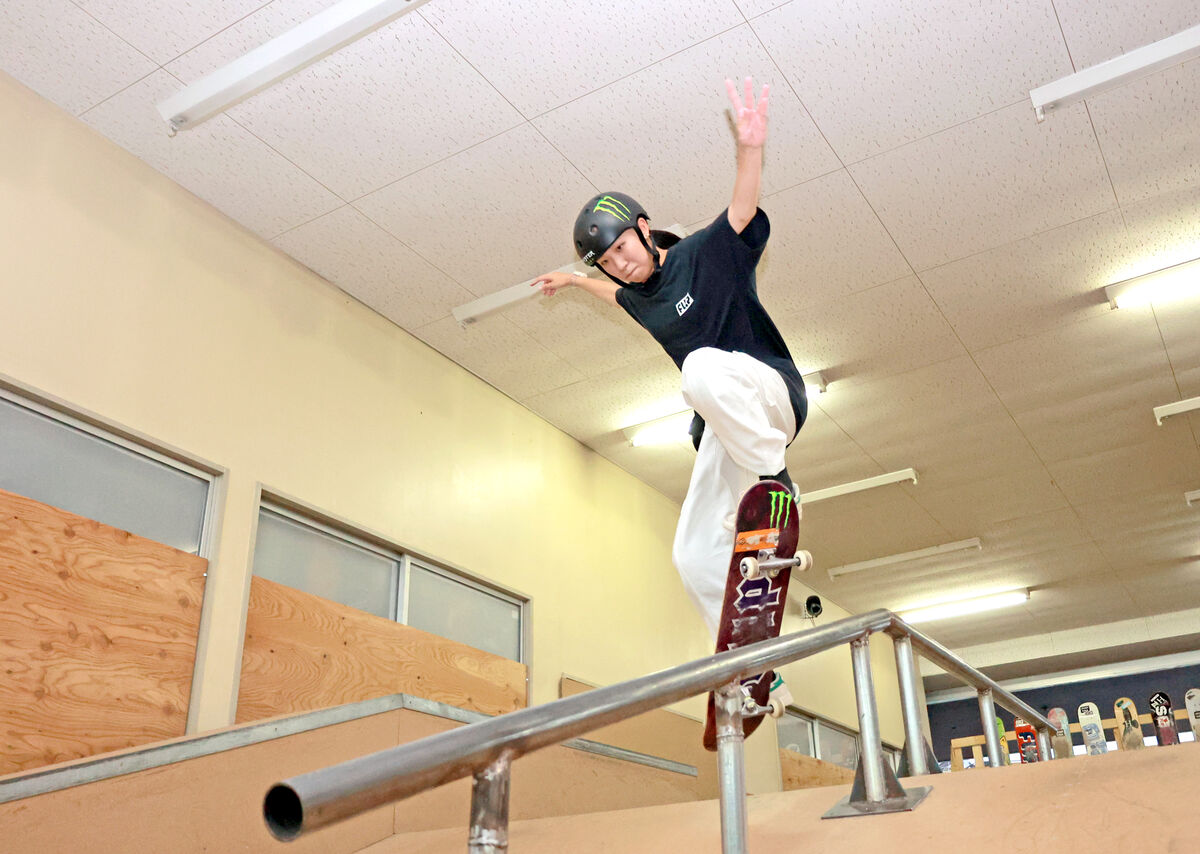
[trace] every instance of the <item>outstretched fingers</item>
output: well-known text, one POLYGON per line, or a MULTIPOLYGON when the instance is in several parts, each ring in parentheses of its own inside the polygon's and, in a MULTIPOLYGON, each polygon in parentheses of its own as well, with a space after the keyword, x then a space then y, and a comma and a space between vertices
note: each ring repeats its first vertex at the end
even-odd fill
POLYGON ((736 85, 730 78, 725 80, 727 92, 734 111, 734 115, 739 117, 747 111, 755 111, 765 118, 768 112, 769 84, 764 84, 756 106, 752 77, 746 76, 743 82, 743 95, 739 96, 736 85))

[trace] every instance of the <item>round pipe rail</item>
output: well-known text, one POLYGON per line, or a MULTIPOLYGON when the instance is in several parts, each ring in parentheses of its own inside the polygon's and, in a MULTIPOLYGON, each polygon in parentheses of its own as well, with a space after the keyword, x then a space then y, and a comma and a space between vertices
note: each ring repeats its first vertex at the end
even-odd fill
POLYGON ((989 689, 1000 704, 1048 731, 1054 729, 1046 718, 888 610, 881 609, 840 620, 821 628, 796 633, 729 651, 622 683, 503 715, 285 780, 272 787, 264 801, 264 817, 272 835, 284 841, 371 809, 466 776, 479 775, 503 757, 505 766, 522 755, 573 738, 594 729, 700 694, 882 631, 896 638, 910 637, 913 649, 980 690, 989 689))

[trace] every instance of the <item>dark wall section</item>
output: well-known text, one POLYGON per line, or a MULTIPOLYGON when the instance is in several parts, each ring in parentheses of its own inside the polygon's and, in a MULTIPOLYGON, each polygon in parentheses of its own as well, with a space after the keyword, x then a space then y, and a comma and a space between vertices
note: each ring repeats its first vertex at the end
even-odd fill
MULTIPOLYGON (((1113 718, 1115 700, 1125 696, 1133 700, 1140 714, 1149 714, 1148 698, 1157 691, 1166 691, 1175 709, 1184 709, 1184 695, 1189 688, 1200 688, 1200 665, 1183 667, 1112 678, 1087 681, 1015 692, 1018 697, 1043 714, 1055 706, 1066 709, 1071 723, 1077 723, 1077 709, 1082 702, 1091 701, 1098 705, 1103 719, 1113 718)), ((934 752, 940 761, 950 761, 950 739, 982 735, 978 703, 972 698, 967 700, 933 704, 928 707, 934 752)), ((1008 730, 1012 730, 1013 714, 996 707, 1008 730)), ((1083 744, 1077 732, 1073 737, 1075 744, 1083 744)), ((1153 735, 1152 727, 1143 728, 1146 735, 1153 735)), ((1182 721, 1177 724, 1186 729, 1182 721)))

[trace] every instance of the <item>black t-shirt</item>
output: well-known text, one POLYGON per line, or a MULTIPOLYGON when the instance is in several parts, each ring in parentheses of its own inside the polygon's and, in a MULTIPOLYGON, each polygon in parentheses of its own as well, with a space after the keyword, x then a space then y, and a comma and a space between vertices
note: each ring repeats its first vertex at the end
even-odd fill
POLYGON ((808 413, 803 381, 781 336, 758 297, 755 270, 771 231, 767 215, 760 209, 740 234, 734 231, 724 211, 707 227, 686 237, 670 248, 662 267, 643 284, 620 287, 616 294, 617 303, 654 337, 680 369, 685 357, 695 350, 706 347, 747 354, 776 369, 786 382, 798 431, 808 413))

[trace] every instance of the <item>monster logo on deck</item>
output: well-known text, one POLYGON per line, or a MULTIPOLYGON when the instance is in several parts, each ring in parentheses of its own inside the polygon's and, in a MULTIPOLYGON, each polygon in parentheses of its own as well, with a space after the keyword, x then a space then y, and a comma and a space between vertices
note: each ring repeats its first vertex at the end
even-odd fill
POLYGON ((783 491, 773 491, 769 494, 771 499, 770 528, 783 528, 790 519, 790 511, 792 506, 793 498, 789 492, 783 491))

